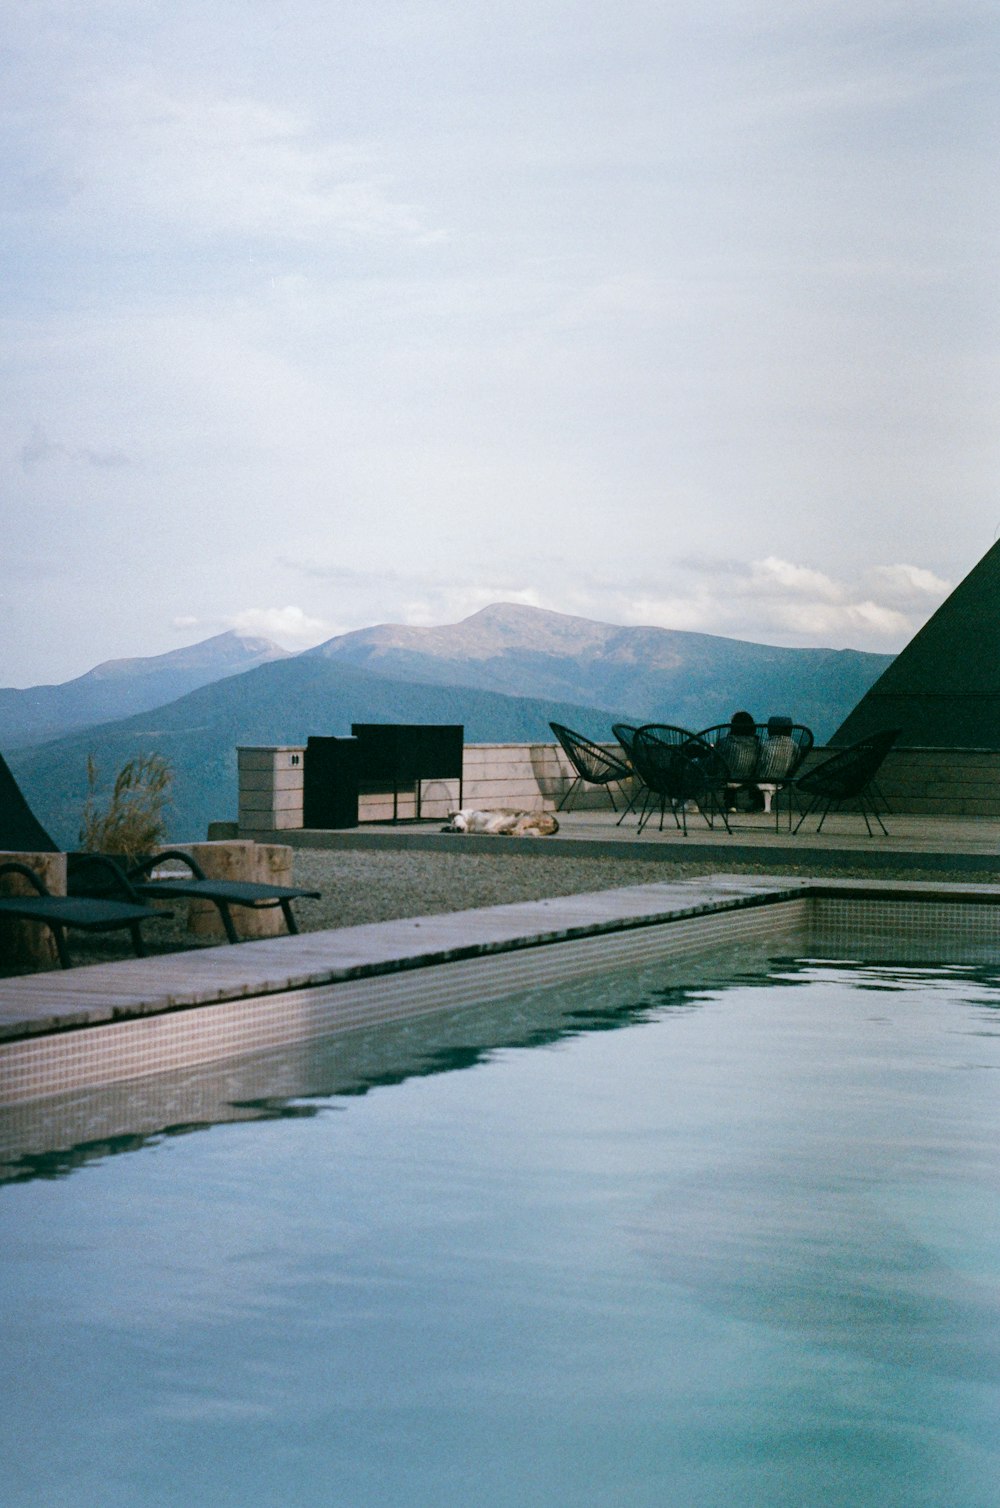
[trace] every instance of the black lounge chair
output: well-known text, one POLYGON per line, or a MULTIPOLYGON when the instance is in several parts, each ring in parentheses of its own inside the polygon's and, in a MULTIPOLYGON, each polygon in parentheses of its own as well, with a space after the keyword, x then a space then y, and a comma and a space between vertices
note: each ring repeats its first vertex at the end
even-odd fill
MULTIPOLYGON (((668 801, 677 826, 687 837, 687 803, 693 800, 710 827, 714 827, 715 816, 720 815, 727 832, 731 831, 725 809, 725 795, 729 774, 726 764, 713 747, 688 730, 672 725, 645 725, 637 730, 633 743, 633 758, 636 770, 651 794, 659 798, 660 832, 668 801)), ((643 830, 655 804, 651 800, 640 818, 639 831, 643 830)))
POLYGON ((218 911, 229 942, 240 942, 229 907, 238 906, 256 910, 280 907, 289 933, 298 934, 298 928, 290 903, 297 898, 321 899, 321 893, 313 890, 245 881, 228 881, 208 878, 193 856, 181 850, 165 850, 129 870, 129 879, 139 896, 152 901, 176 898, 201 899, 212 902, 218 911), (167 876, 154 876, 150 872, 170 862, 179 862, 188 867, 189 875, 167 876))
POLYGON ((562 810, 578 787, 585 783, 604 787, 607 791, 613 810, 618 810, 610 787, 612 783, 618 784, 624 801, 625 795, 622 784, 632 773, 628 765, 604 747, 593 742, 582 735, 558 723, 550 722, 550 726, 576 773, 568 791, 564 795, 557 809, 562 810))
MULTIPOLYGON (((140 927, 146 921, 169 918, 173 913, 152 909, 139 898, 122 870, 111 861, 102 860, 105 874, 104 894, 98 897, 83 895, 53 896, 39 874, 21 859, 8 859, 0 864, 0 875, 17 875, 28 882, 35 894, 0 895, 0 918, 33 922, 51 929, 61 966, 67 968, 72 965, 65 933, 68 928, 92 932, 128 929, 136 956, 146 956, 140 927)), ((4 759, 0 755, 0 850, 21 854, 61 852, 34 815, 4 759)))
MULTIPOLYGON (((167 911, 155 911, 132 893, 132 899, 95 898, 84 896, 53 896, 35 870, 23 862, 12 860, 0 863, 0 876, 15 874, 28 881, 36 893, 32 895, 0 896, 0 919, 23 920, 47 926, 53 935, 60 964, 64 969, 72 966, 65 934, 69 927, 93 933, 124 929, 129 931, 136 956, 143 957, 146 953, 141 931, 142 924, 156 918, 169 918, 174 913, 167 911)), ((130 889, 124 875, 120 875, 122 886, 120 893, 128 897, 130 889)))
MULTIPOLYGON (((73 898, 104 904, 121 900, 123 884, 131 901, 136 904, 174 898, 201 898, 216 905, 230 944, 239 941, 230 910, 233 905, 257 909, 280 905, 290 933, 298 931, 289 903, 298 897, 320 898, 319 891, 240 881, 208 879, 193 857, 180 850, 168 850, 142 861, 126 874, 112 859, 84 853, 67 854, 67 886, 73 898), (153 878, 149 872, 169 859, 182 861, 190 875, 173 878, 153 878)), ((0 755, 0 848, 23 852, 56 852, 60 850, 33 814, 7 764, 0 755)), ((149 904, 144 910, 147 917, 161 916, 165 913, 149 904)))
POLYGON ((889 835, 879 810, 888 811, 888 806, 875 778, 886 756, 899 736, 900 729, 889 729, 872 734, 821 762, 791 782, 790 790, 807 798, 808 804, 792 830, 797 833, 805 819, 819 806, 823 808, 816 831, 820 831, 830 808, 839 808, 845 801, 856 801, 865 821, 869 836, 873 836, 869 815, 874 817, 885 836, 889 835))

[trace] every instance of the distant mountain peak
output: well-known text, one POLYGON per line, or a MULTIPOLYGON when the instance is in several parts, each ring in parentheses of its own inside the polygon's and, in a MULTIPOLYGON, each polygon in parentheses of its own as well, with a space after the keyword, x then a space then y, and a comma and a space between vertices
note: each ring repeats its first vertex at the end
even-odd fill
POLYGON ((592 652, 623 631, 618 627, 530 605, 502 601, 489 604, 456 623, 434 626, 417 626, 387 623, 337 636, 307 653, 328 658, 362 650, 373 656, 391 651, 412 652, 462 660, 486 659, 513 650, 559 654, 592 652))
POLYGON ((81 727, 101 723, 164 704, 211 682, 222 680, 271 662, 290 658, 289 653, 265 638, 229 630, 198 643, 155 656, 123 658, 105 661, 79 677, 61 684, 23 689, 0 689, 0 746, 15 747, 39 742, 81 727))
POLYGON ((288 652, 266 638, 245 634, 235 630, 228 630, 203 641, 155 656, 122 658, 102 662, 76 681, 138 676, 170 670, 187 671, 210 669, 222 676, 257 664, 288 657, 288 652))

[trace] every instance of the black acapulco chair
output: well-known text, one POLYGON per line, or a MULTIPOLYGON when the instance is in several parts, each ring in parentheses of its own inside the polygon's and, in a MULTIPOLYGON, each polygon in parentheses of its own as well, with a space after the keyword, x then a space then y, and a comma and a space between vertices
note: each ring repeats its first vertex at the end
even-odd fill
POLYGON ((697 736, 712 747, 722 759, 728 771, 728 777, 724 801, 728 809, 736 810, 736 792, 754 788, 761 752, 759 729, 747 715, 743 714, 747 719, 746 731, 741 730, 735 722, 720 724, 699 731, 697 736))
POLYGON ((757 728, 760 750, 756 779, 757 787, 770 796, 777 832, 779 825, 779 810, 778 795, 791 784, 814 744, 814 735, 807 726, 793 723, 789 717, 775 716, 757 728))
POLYGON ((884 835, 889 836, 880 811, 888 811, 888 805, 876 781, 876 776, 885 758, 899 736, 900 729, 888 729, 872 734, 826 759, 790 782, 789 789, 804 796, 808 803, 792 831, 796 834, 809 814, 822 805, 822 811, 816 831, 820 831, 831 808, 838 809, 847 801, 855 801, 863 816, 869 836, 874 836, 869 817, 874 817, 884 835))
POLYGON ((649 797, 649 792, 635 766, 633 751, 635 737, 639 726, 616 722, 612 727, 612 732, 621 747, 632 777, 633 792, 628 804, 619 817, 616 825, 620 826, 626 816, 633 811, 641 796, 643 800, 643 812, 649 797))
POLYGON ((613 783, 618 785, 623 801, 625 797, 623 782, 629 778, 632 772, 628 765, 609 750, 561 724, 550 722, 551 729, 575 771, 575 777, 556 809, 563 810, 574 793, 585 783, 606 788, 613 810, 619 810, 610 787, 613 783))
POLYGON ((633 746, 635 768, 651 795, 639 823, 639 832, 643 830, 657 804, 660 812, 659 830, 662 831, 664 814, 669 803, 677 827, 687 836, 687 805, 693 800, 710 828, 714 826, 715 815, 720 816, 727 832, 731 832, 725 808, 725 793, 729 778, 728 767, 715 749, 691 731, 673 725, 645 725, 636 731, 633 746))

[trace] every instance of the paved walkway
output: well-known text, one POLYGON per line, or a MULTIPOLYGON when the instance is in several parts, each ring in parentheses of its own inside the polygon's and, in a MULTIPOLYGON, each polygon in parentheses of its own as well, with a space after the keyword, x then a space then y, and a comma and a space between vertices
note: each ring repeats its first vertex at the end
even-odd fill
POLYGON ((887 896, 1000 902, 1000 886, 959 883, 837 880, 769 875, 719 875, 655 883, 309 933, 141 959, 130 959, 0 980, 0 1043, 204 1005, 254 998, 660 924, 766 904, 822 889, 887 896))

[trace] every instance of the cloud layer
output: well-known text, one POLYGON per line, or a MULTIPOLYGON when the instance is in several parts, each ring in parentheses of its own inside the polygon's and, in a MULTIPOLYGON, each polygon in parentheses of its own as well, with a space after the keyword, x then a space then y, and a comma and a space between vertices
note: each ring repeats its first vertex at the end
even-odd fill
POLYGON ((736 4, 514 0, 502 9, 434 0, 331 7, 309 1, 160 7, 50 0, 5 15, 6 68, 0 102, 0 315, 5 401, 0 412, 0 601, 10 628, 2 679, 19 684, 66 678, 110 657, 170 649, 178 624, 274 624, 287 643, 380 621, 443 622, 503 598, 619 622, 647 621, 761 640, 896 648, 997 537, 1000 225, 993 211, 1000 122, 994 109, 1000 14, 983 0, 736 4))
POLYGON ((634 579, 627 588, 594 579, 567 592, 552 593, 540 577, 530 585, 500 576, 471 587, 464 579, 431 572, 388 577, 313 564, 300 570, 313 592, 331 604, 327 616, 311 616, 295 605, 276 609, 251 608, 229 617, 177 625, 206 634, 228 628, 269 637, 291 651, 306 648, 352 629, 385 621, 427 626, 458 621, 495 601, 513 602, 630 626, 650 625, 799 647, 819 644, 893 653, 902 647, 948 595, 953 585, 923 569, 904 564, 873 567, 855 582, 837 580, 822 572, 774 557, 748 563, 703 560, 686 562, 676 573, 673 590, 664 596, 653 580, 634 579))

